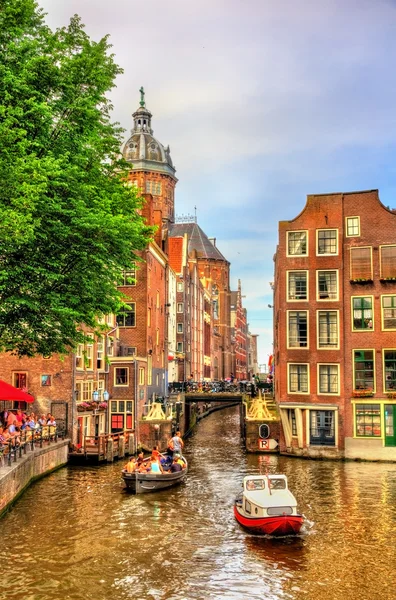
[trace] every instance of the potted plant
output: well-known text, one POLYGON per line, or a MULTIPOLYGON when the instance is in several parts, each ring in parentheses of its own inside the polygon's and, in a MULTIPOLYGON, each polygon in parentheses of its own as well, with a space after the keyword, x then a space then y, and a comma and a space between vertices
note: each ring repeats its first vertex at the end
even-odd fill
POLYGON ((370 397, 374 396, 374 392, 373 389, 357 389, 352 392, 353 397, 370 397))

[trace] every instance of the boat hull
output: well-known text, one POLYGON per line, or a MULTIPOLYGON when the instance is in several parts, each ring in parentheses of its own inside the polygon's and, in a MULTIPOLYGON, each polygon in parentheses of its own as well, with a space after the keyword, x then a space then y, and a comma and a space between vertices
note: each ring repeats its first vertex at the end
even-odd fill
POLYGON ((180 472, 165 474, 143 473, 129 473, 123 472, 122 477, 125 483, 127 490, 133 493, 139 494, 160 491, 175 486, 183 481, 187 473, 187 467, 180 472))
POLYGON ((234 507, 234 514, 236 519, 240 525, 250 532, 259 535, 284 536, 298 534, 303 524, 303 517, 300 515, 281 515, 258 518, 248 517, 242 514, 236 505, 234 507))

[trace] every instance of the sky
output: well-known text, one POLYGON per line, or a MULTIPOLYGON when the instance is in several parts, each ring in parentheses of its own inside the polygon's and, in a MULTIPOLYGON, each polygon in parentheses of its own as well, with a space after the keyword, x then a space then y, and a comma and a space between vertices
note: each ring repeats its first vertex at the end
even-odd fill
POLYGON ((124 70, 110 96, 114 106, 113 116, 126 130, 126 140, 132 125, 132 115, 139 103, 139 88, 144 85, 147 108, 153 113, 154 136, 165 146, 169 144, 178 179, 175 198, 176 215, 193 214, 196 206, 198 223, 209 237, 216 237, 218 248, 231 263, 231 288, 236 289, 240 278, 251 332, 259 335, 259 363, 265 366, 272 351, 272 302, 273 260, 278 238, 278 221, 294 218, 304 207, 307 194, 379 189, 382 203, 396 208, 396 88, 395 69, 396 47, 396 0, 167 0, 39 0, 38 4, 47 12, 47 23, 53 28, 67 25, 72 14, 80 15, 90 37, 96 41, 109 33, 116 61, 124 70))

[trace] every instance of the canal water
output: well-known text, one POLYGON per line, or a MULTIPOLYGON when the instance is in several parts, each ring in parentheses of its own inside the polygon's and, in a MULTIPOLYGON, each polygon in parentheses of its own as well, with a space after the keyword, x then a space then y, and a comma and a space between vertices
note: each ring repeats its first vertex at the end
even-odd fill
POLYGON ((394 600, 396 596, 396 465, 310 461, 274 456, 246 455, 239 439, 239 410, 235 407, 214 413, 202 422, 185 446, 190 468, 187 482, 174 490, 138 496, 127 494, 120 479, 120 463, 101 467, 65 468, 32 485, 0 522, 1 588, 6 600, 151 600, 263 599, 394 600), (243 475, 267 472, 285 472, 306 520, 302 533, 296 538, 273 539, 247 535, 233 519, 233 498, 240 489, 243 475))

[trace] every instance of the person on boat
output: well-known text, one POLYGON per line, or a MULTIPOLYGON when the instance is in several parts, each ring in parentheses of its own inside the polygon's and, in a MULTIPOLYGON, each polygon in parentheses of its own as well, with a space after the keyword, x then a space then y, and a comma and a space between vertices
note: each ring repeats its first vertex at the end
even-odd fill
POLYGON ((150 473, 156 473, 160 474, 161 472, 163 475, 164 471, 163 469, 158 459, 159 458, 153 458, 152 456, 150 464, 150 473))
POLYGON ((168 472, 174 473, 182 471, 182 467, 179 462, 178 458, 176 456, 173 458, 173 462, 170 468, 170 471, 168 472))
POLYGON ((132 456, 131 456, 128 461, 124 467, 124 471, 125 469, 128 473, 132 473, 135 472, 137 465, 136 459, 132 456))
POLYGON ((175 435, 169 440, 168 444, 168 448, 170 448, 173 452, 173 456, 176 454, 181 454, 184 446, 184 443, 181 437, 181 432, 177 431, 175 435))
POLYGON ((138 453, 138 456, 136 461, 138 466, 142 466, 141 465, 144 461, 144 454, 142 451, 138 453))
POLYGON ((159 459, 161 455, 159 451, 157 446, 154 446, 152 450, 151 458, 154 459, 156 458, 159 459))
POLYGON ((181 467, 183 470, 186 466, 186 465, 182 458, 180 454, 175 454, 174 460, 175 458, 176 460, 176 461, 181 467))

